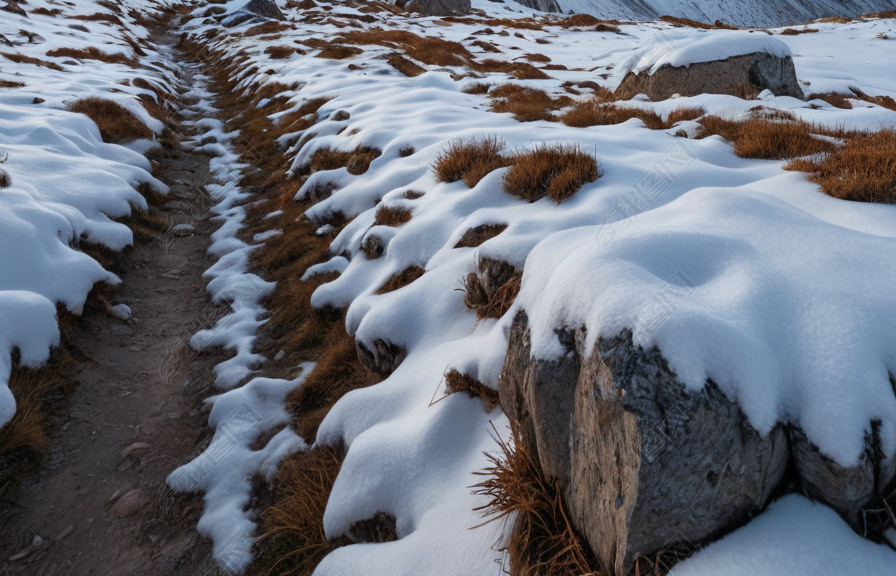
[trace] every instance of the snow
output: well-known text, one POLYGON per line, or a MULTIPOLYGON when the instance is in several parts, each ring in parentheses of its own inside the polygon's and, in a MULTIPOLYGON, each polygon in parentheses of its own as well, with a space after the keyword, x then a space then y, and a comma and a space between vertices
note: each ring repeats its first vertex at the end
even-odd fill
POLYGON ((663 66, 688 67, 692 64, 722 60, 741 55, 764 52, 780 58, 792 56, 791 50, 784 42, 761 32, 733 30, 686 30, 681 32, 661 31, 649 38, 643 48, 634 52, 629 59, 617 68, 615 75, 619 81, 629 72, 638 73, 647 69, 651 75, 663 66))
MULTIPOLYGON (((133 238, 128 227, 112 220, 130 215, 133 208, 146 209, 146 202, 135 188, 143 182, 162 193, 166 187, 151 176, 147 158, 126 147, 104 143, 95 125, 85 116, 68 112, 64 107, 78 97, 96 95, 114 99, 139 113, 153 129, 161 125, 149 117, 134 97, 144 91, 118 83, 124 78, 147 77, 163 83, 165 79, 145 70, 139 72, 118 64, 64 65, 61 71, 26 63, 15 63, 3 58, 0 79, 25 83, 24 89, 0 89, 0 160, 11 185, 0 190, 0 318, 0 427, 15 414, 15 401, 7 387, 13 349, 18 350, 24 365, 36 366, 47 360, 51 348, 58 344, 56 303, 79 315, 91 288, 98 282, 117 284, 118 278, 77 248, 82 243, 92 243, 118 251, 131 244, 133 238), (46 102, 33 103, 38 94, 46 102)), ((52 48, 94 46, 99 35, 109 35, 103 49, 136 57, 129 45, 111 39, 120 32, 107 22, 91 22, 93 40, 72 31, 62 19, 31 14, 28 18, 6 12, 0 20, 0 34, 15 43, 3 51, 41 58, 52 48), (36 33, 32 43, 21 30, 36 33)), ((125 17, 125 29, 138 38, 145 35, 145 31, 125 17)), ((77 10, 103 10, 94 2, 84 2, 77 10)), ((46 2, 33 2, 28 9, 53 6, 46 2)), ((62 7, 64 12, 74 12, 73 7, 62 7)))
MULTIPOLYGON (((279 37, 242 35, 249 23, 225 31, 196 11, 184 31, 211 39, 214 50, 245 57, 237 90, 278 82, 293 111, 314 98, 328 98, 308 139, 282 138, 285 161, 299 170, 317 149, 374 146, 383 152, 360 177, 342 169, 315 173, 295 192, 298 199, 315 185, 334 184, 334 193, 305 214, 318 221, 337 211, 353 219, 332 242, 331 257, 304 274, 340 273, 313 293, 312 304, 347 308, 346 329, 370 349, 379 338, 407 348, 407 358, 384 382, 346 394, 319 427, 318 443, 346 445, 348 452, 327 506, 323 527, 332 539, 379 511, 395 515, 399 541, 341 547, 326 557, 314 574, 485 574, 499 572, 508 526, 496 522, 478 528, 484 498, 470 493, 496 444, 490 434, 507 430, 507 416, 461 394, 444 397, 444 373, 456 368, 495 388, 504 361, 510 320, 521 306, 529 312, 535 355, 547 359, 560 352, 554 328, 586 326, 589 346, 628 327, 639 345, 657 345, 688 389, 699 390, 711 377, 763 433, 779 423, 799 424, 826 455, 845 465, 855 463, 871 420, 880 419, 884 452, 896 455, 896 404, 887 374, 896 372, 896 297, 881 288, 896 282, 896 207, 843 202, 823 195, 802 174, 782 171, 782 162, 740 159, 719 136, 693 141, 694 122, 652 132, 639 120, 578 130, 555 122, 524 123, 489 110, 489 98, 461 92, 473 82, 507 83, 507 73, 472 79, 465 68, 431 66, 413 79, 399 74, 383 58, 395 49, 373 45, 346 61, 315 58, 314 51, 288 59, 269 59, 264 48, 314 38, 329 40, 341 32, 338 15, 359 16, 358 9, 337 4, 326 21, 303 21, 295 9, 284 8, 296 27, 279 37), (511 152, 554 142, 575 144, 599 158, 604 175, 559 205, 546 199, 529 204, 502 191, 499 169, 473 187, 436 181, 431 164, 452 141, 486 135, 502 138, 511 152), (464 305, 460 282, 484 258, 500 259, 525 270, 521 294, 504 318, 479 320, 464 305), (467 229, 499 222, 508 228, 477 248, 453 248, 467 229), (402 227, 372 226, 378 205, 407 208, 414 217, 402 227), (377 295, 384 281, 413 264, 426 273, 405 288, 377 295), (360 245, 373 234, 387 246, 382 257, 368 260, 360 245), (348 111, 349 120, 335 120, 336 110, 348 111), (424 195, 409 201, 408 189, 424 195)), ((0 425, 14 415, 15 403, 6 385, 14 348, 27 366, 43 363, 58 340, 56 304, 78 313, 92 285, 118 279, 76 248, 83 239, 119 250, 131 243, 130 231, 112 220, 146 204, 133 187, 145 181, 162 190, 141 154, 151 141, 126 147, 104 144, 88 119, 64 110, 76 96, 99 94, 114 98, 160 131, 134 99, 151 93, 129 82, 136 75, 174 89, 181 82, 149 55, 140 73, 118 64, 75 64, 56 58, 63 71, 4 61, 0 79, 26 82, 24 89, 0 90, 0 149, 13 185, 0 193, 0 425)), ((208 399, 213 440, 197 458, 171 472, 167 484, 181 491, 204 491, 205 510, 197 528, 214 542, 213 556, 229 571, 242 571, 250 561, 256 520, 250 505, 251 476, 271 477, 284 454, 309 448, 291 429, 283 401, 315 367, 305 363, 287 380, 257 376, 266 359, 253 348, 268 313, 260 303, 274 286, 249 268, 251 253, 281 230, 241 236, 251 194, 237 185, 243 165, 207 91, 208 78, 198 69, 181 70, 193 78, 195 149, 213 155, 207 190, 215 202, 208 294, 228 311, 192 337, 194 349, 221 346, 233 355, 215 368, 216 395, 208 399), (276 432, 263 448, 255 449, 258 438, 276 432)), ((516 81, 558 96, 585 80, 610 88, 624 70, 686 64, 757 51, 791 56, 806 93, 859 89, 870 94, 896 96, 890 65, 892 19, 813 25, 820 32, 795 36, 743 31, 704 31, 655 22, 621 24, 622 34, 559 28, 505 31, 498 23, 460 22, 365 13, 374 23, 462 42, 480 59, 493 56, 467 39, 485 38, 509 61, 539 52, 567 69, 547 69, 550 79, 516 81)), ((675 568, 682 575, 886 572, 896 561, 896 552, 859 538, 828 508, 788 495, 745 526, 675 568)), ((620 104, 667 114, 681 106, 697 106, 728 118, 745 118, 759 104, 823 126, 871 130, 896 124, 896 112, 853 99, 853 110, 765 95, 756 102, 718 94, 651 102, 641 98, 620 104)), ((135 55, 106 22, 82 22, 91 32, 72 31, 58 19, 34 15, 28 19, 4 13, 0 33, 15 39, 19 27, 39 31, 44 41, 13 47, 37 58, 62 45, 135 55)), ((832 7, 792 0, 773 13, 765 5, 719 2, 666 2, 661 11, 710 20, 742 10, 744 19, 785 19, 832 7)), ((636 9, 619 2, 565 1, 563 6, 626 17, 636 9)), ((502 18, 531 14, 519 6, 474 0, 474 8, 502 18)), ((62 10, 88 13, 105 9, 90 0, 62 10)), ((887 6, 863 1, 848 4, 858 12, 887 6)), ((653 13, 657 3, 640 1, 636 10, 653 13)), ((146 30, 128 21, 131 35, 145 38, 146 30)), ((246 4, 236 0, 223 6, 231 12, 246 4)), ((57 4, 31 0, 29 8, 57 4)))

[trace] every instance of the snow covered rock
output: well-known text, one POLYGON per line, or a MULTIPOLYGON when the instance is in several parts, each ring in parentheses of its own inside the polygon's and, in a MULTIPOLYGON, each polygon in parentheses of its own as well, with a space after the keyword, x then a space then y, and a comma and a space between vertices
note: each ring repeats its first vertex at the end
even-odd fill
POLYGON ((222 23, 226 26, 235 26, 253 19, 260 17, 265 19, 284 20, 286 19, 274 0, 251 0, 235 12, 226 18, 222 23))
POLYGON ((573 522, 592 549, 599 562, 616 574, 629 574, 638 555, 652 555, 670 544, 700 542, 740 525, 763 508, 783 477, 788 462, 787 437, 782 425, 763 436, 750 425, 741 409, 712 384, 697 393, 686 391, 655 347, 649 351, 633 344, 630 331, 610 339, 602 339, 590 353, 580 349, 582 339, 572 330, 559 336, 567 352, 555 360, 538 360, 532 357, 527 315, 520 311, 514 321, 500 389, 502 404, 530 453, 536 456, 545 473, 561 485, 573 522))
POLYGON ((517 3, 532 9, 544 12, 564 12, 556 0, 513 0, 517 3))
POLYGON ((714 30, 710 33, 690 31, 676 35, 661 32, 654 40, 638 51, 617 71, 617 78, 622 78, 614 94, 620 99, 629 99, 643 93, 655 101, 669 98, 674 95, 693 96, 706 93, 734 95, 744 99, 753 99, 766 89, 778 96, 790 96, 802 99, 804 95, 798 84, 790 50, 783 42, 761 33, 714 30))
POLYGON ((471 0, 412 0, 409 2, 399 2, 398 4, 410 10, 415 10, 430 16, 442 16, 464 14, 468 14, 471 9, 471 0))

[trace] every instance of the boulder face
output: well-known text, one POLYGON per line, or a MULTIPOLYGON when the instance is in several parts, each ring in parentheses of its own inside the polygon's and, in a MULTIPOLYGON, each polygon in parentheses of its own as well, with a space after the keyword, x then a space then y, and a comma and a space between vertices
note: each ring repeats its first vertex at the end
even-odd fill
POLYGON ((731 57, 723 60, 695 63, 685 66, 664 65, 651 74, 649 69, 638 72, 628 72, 614 93, 617 98, 628 99, 643 93, 654 101, 668 99, 674 95, 691 96, 705 93, 733 95, 745 99, 752 99, 766 89, 778 96, 790 96, 801 99, 805 97, 798 84, 792 58, 788 56, 780 57, 763 51, 731 57))
POLYGON ((419 12, 428 16, 444 16, 468 14, 471 10, 471 0, 398 0, 396 4, 400 7, 419 12))
POLYGON ((788 462, 787 441, 783 427, 764 437, 751 428, 740 409, 711 384, 699 393, 688 393, 670 370, 657 350, 643 350, 633 345, 630 332, 600 343, 586 355, 580 352, 581 335, 572 332, 559 335, 568 353, 557 360, 544 361, 532 359, 526 315, 522 312, 515 318, 510 336, 510 345, 500 383, 501 403, 527 449, 537 458, 545 474, 561 486, 571 519, 598 559, 612 574, 628 575, 638 555, 650 555, 672 544, 700 542, 738 526, 764 506, 783 477, 788 462))
POLYGON ((532 9, 544 12, 551 12, 562 13, 563 11, 556 0, 514 0, 516 3, 532 9))
POLYGON ((270 19, 285 20, 285 16, 273 0, 251 0, 241 9, 256 15, 270 19))
POLYGON ((518 437, 549 479, 556 480, 565 498, 571 521, 603 567, 616 576, 629 575, 639 554, 650 556, 672 545, 696 546, 734 529, 762 510, 772 496, 790 485, 834 508, 859 533, 880 541, 889 518, 874 519, 875 512, 887 509, 880 501, 896 499, 896 463, 882 452, 875 422, 870 422, 865 452, 856 467, 842 467, 819 451, 797 426, 779 424, 764 436, 752 427, 740 407, 709 380, 700 391, 688 391, 669 368, 660 351, 634 346, 630 331, 599 341, 592 350, 585 350, 583 329, 557 333, 565 353, 549 361, 533 358, 527 314, 520 310, 512 325, 507 353, 499 384, 500 401, 518 437))

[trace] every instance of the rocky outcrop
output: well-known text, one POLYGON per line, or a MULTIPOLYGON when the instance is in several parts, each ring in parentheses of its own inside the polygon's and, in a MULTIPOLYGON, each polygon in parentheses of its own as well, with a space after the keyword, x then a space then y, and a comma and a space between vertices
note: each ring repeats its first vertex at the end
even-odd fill
POLYGON ((766 89, 778 96, 790 96, 803 99, 804 95, 798 84, 792 58, 788 56, 781 57, 765 52, 757 52, 709 62, 692 63, 688 66, 662 66, 651 74, 649 69, 638 72, 628 72, 614 93, 618 99, 629 99, 639 94, 645 94, 654 101, 666 99, 676 94, 683 96, 693 96, 705 93, 734 95, 744 99, 752 99, 766 89))
POLYGON ((516 315, 509 336, 509 346, 499 385, 501 403, 519 438, 550 480, 556 481, 565 498, 571 520, 600 563, 614 575, 629 575, 639 554, 649 556, 674 545, 699 545, 739 526, 763 508, 781 485, 789 466, 796 471, 796 487, 836 509, 859 533, 875 537, 868 513, 884 508, 881 498, 894 495, 894 461, 883 454, 877 432, 881 424, 870 423, 866 452, 856 467, 844 467, 823 455, 797 427, 780 424, 764 435, 752 427, 740 407, 709 380, 700 391, 689 391, 675 376, 657 348, 646 350, 633 344, 630 331, 598 342, 593 350, 585 350, 582 329, 557 333, 565 353, 548 361, 533 358, 527 315, 523 310, 516 315))
POLYGON ((532 9, 544 12, 551 12, 562 13, 563 11, 556 0, 514 0, 516 3, 532 9))
POLYGON ((262 19, 285 20, 285 16, 279 8, 274 0, 250 0, 247 4, 235 12, 228 16, 222 21, 223 25, 230 27, 235 26, 250 21, 256 21, 262 19))
POLYGON ((468 14, 471 9, 471 0, 398 0, 397 5, 411 11, 415 11, 430 16, 444 16, 468 14))

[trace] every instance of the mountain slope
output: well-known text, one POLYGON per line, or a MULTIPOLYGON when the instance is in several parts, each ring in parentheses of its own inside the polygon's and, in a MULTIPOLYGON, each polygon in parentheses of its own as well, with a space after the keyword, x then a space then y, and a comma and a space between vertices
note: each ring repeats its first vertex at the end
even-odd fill
POLYGON ((721 21, 742 26, 771 27, 804 22, 813 19, 831 16, 855 16, 866 13, 896 9, 896 0, 755 0, 751 2, 742 2, 738 0, 557 0, 563 12, 587 13, 602 18, 612 18, 636 20, 650 20, 662 15, 670 15, 708 22, 721 21))

